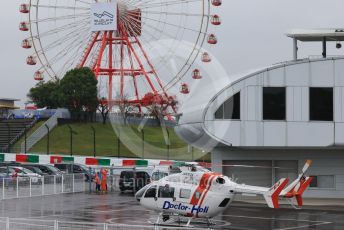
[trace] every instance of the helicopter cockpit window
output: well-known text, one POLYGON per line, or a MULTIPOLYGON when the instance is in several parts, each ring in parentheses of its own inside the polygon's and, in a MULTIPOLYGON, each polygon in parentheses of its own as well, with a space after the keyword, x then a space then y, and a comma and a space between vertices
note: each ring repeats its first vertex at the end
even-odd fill
POLYGON ((144 197, 147 198, 152 198, 156 197, 156 186, 153 186, 149 188, 146 192, 144 197))
POLYGON ((166 186, 159 186, 159 197, 164 198, 173 198, 174 196, 174 192, 175 188, 174 187, 166 186))
POLYGON ((225 179, 221 177, 218 177, 216 180, 217 183, 220 184, 225 184, 225 179))

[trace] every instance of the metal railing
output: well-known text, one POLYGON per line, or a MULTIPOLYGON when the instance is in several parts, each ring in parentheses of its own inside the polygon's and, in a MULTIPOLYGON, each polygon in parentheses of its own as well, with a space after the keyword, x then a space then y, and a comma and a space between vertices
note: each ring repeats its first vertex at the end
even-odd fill
MULTIPOLYGON (((179 229, 182 227, 175 227, 171 226, 158 228, 160 227, 149 225, 135 225, 107 223, 80 222, 72 222, 53 220, 28 219, 2 217, 4 218, 0 218, 0 229, 5 230, 136 230, 167 229, 179 229)), ((183 227, 183 229, 190 229, 192 228, 183 227)))
POLYGON ((63 174, 60 176, 55 176, 33 177, 18 177, 14 178, 8 177, 0 179, 0 199, 4 200, 7 199, 19 198, 52 195, 66 193, 84 192, 87 188, 84 174, 63 174))
MULTIPOLYGON (((34 118, 29 124, 24 123, 24 124, 21 128, 21 130, 15 137, 11 138, 11 139, 8 144, 4 147, 2 149, 3 152, 8 151, 6 152, 11 152, 11 148, 13 150, 15 149, 12 147, 21 137, 25 135, 25 133, 37 123, 37 119, 34 118)), ((9 129, 11 129, 11 126, 8 126, 9 129)), ((25 145, 25 142, 24 143, 25 145)))
MULTIPOLYGON (((51 131, 54 127, 56 127, 58 123, 58 118, 62 118, 67 117, 69 116, 68 111, 65 110, 67 109, 57 109, 54 115, 52 116, 41 126, 33 133, 27 138, 26 145, 26 149, 27 151, 31 148, 39 141, 45 136, 46 136, 48 132, 47 129, 48 126, 51 131)), ((22 143, 21 144, 21 152, 25 152, 25 142, 24 142, 22 143)))

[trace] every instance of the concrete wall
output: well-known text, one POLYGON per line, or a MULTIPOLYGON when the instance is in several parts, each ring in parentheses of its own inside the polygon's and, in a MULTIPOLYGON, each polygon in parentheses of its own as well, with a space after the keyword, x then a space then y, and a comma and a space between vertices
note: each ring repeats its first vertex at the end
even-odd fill
POLYGON ((299 172, 307 159, 313 160, 313 163, 306 175, 335 175, 335 187, 330 189, 314 188, 308 188, 304 195, 306 197, 342 198, 344 198, 344 150, 326 149, 313 149, 315 150, 307 149, 281 149, 259 150, 256 149, 252 150, 246 150, 223 147, 216 147, 212 153, 212 160, 213 170, 222 174, 224 169, 220 166, 215 166, 222 164, 224 160, 294 160, 298 160, 299 172))

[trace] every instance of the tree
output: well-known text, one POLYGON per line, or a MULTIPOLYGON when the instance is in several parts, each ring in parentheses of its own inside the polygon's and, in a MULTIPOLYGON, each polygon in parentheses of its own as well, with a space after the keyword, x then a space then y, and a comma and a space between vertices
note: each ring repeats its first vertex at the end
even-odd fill
POLYGON ((165 116, 169 116, 168 110, 169 108, 169 106, 176 108, 177 104, 177 101, 172 97, 165 98, 160 95, 158 96, 154 96, 156 97, 152 100, 150 101, 152 102, 150 105, 146 106, 148 116, 154 116, 161 126, 161 124, 165 116))
POLYGON ((101 114, 102 116, 103 124, 107 123, 106 122, 107 117, 110 110, 108 104, 105 99, 104 97, 99 100, 98 110, 101 114))
POLYGON ((46 82, 41 82, 37 83, 35 87, 32 87, 27 95, 28 97, 37 107, 41 108, 45 107, 50 108, 57 108, 61 106, 61 95, 59 91, 59 81, 50 81, 46 82))
POLYGON ((97 81, 93 72, 88 67, 84 67, 79 69, 75 69, 68 71, 64 77, 60 82, 60 92, 62 96, 62 105, 70 110, 73 119, 80 121, 82 116, 83 115, 92 117, 98 106, 97 89, 97 81))
POLYGON ((122 97, 118 95, 116 97, 118 101, 119 101, 117 105, 120 113, 123 119, 124 126, 125 125, 127 125, 127 121, 128 117, 132 114, 138 113, 137 108, 137 107, 130 103, 127 95, 123 95, 122 97))

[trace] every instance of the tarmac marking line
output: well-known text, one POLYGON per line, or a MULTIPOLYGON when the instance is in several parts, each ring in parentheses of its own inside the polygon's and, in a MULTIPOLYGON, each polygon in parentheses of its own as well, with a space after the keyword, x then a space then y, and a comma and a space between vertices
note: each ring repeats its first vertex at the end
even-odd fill
POLYGON ((306 228, 318 226, 323 225, 332 224, 332 222, 324 222, 322 223, 318 223, 309 225, 305 225, 301 226, 292 227, 277 229, 278 230, 290 230, 295 229, 306 228))
POLYGON ((38 224, 26 223, 22 223, 10 222, 10 226, 13 225, 23 225, 37 227, 52 228, 55 226, 51 225, 46 225, 38 224))
POLYGON ((262 217, 246 216, 229 215, 221 215, 224 216, 239 218, 248 218, 255 219, 268 220, 272 220, 289 221, 305 222, 314 223, 326 223, 328 224, 333 222, 316 221, 305 220, 293 219, 286 219, 276 218, 262 217))
POLYGON ((40 219, 48 217, 53 217, 57 216, 55 217, 61 216, 59 217, 64 217, 64 215, 62 214, 54 214, 50 215, 38 216, 32 216, 25 218, 21 218, 24 219, 39 219, 40 217, 40 219))
POLYGON ((141 208, 136 209, 128 208, 124 208, 122 209, 117 209, 101 210, 87 210, 83 209, 82 211, 86 212, 87 213, 107 213, 114 212, 129 211, 147 211, 144 209, 139 209, 141 208))

